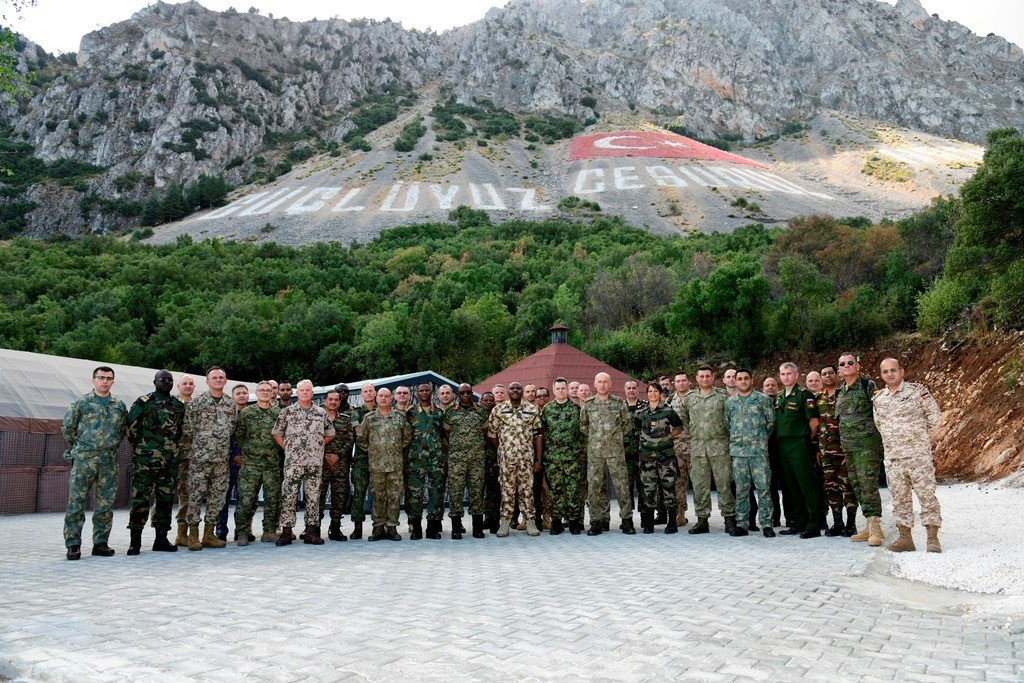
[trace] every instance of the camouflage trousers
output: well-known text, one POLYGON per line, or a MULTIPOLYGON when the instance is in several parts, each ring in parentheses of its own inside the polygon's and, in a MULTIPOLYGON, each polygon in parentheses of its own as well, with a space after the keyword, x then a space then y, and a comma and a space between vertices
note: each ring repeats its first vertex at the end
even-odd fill
POLYGON ((668 449, 663 453, 652 454, 653 458, 642 452, 639 464, 641 481, 643 486, 643 501, 647 511, 652 512, 663 508, 668 509, 676 509, 675 490, 675 484, 678 473, 678 467, 674 452, 668 449), (660 489, 662 501, 659 506, 658 495, 660 489))
POLYGON ((470 515, 481 515, 485 513, 484 495, 485 481, 485 464, 482 452, 474 455, 461 455, 455 456, 449 455, 447 488, 449 497, 450 518, 459 518, 463 517, 463 494, 468 488, 470 515))
POLYGON ((442 453, 421 452, 410 456, 406 471, 405 507, 408 519, 421 519, 424 507, 423 502, 425 493, 427 497, 427 519, 431 521, 441 521, 444 515, 444 500, 447 463, 442 453))
POLYGON ((723 517, 736 515, 736 504, 730 485, 732 478, 732 459, 728 453, 718 455, 708 456, 691 456, 690 475, 693 483, 695 511, 698 518, 710 518, 712 506, 710 496, 712 476, 717 490, 719 511, 723 517))
POLYGON ((879 489, 879 479, 881 459, 881 452, 876 448, 867 447, 859 449, 848 449, 845 454, 851 486, 855 499, 855 504, 859 504, 865 517, 880 517, 882 513, 879 489))
POLYGON ((374 530, 399 526, 399 505, 403 490, 403 475, 402 471, 388 472, 376 472, 370 471, 370 478, 373 496, 371 515, 374 530))
POLYGON ((835 511, 843 508, 856 507, 857 504, 847 467, 845 454, 840 451, 836 452, 821 450, 821 460, 824 488, 829 508, 835 511))
POLYGON ((534 512, 533 481, 533 454, 499 454, 499 483, 501 495, 501 502, 500 519, 511 519, 515 508, 517 492, 519 497, 519 507, 525 520, 533 520, 534 512))
POLYGON ((610 475, 616 492, 620 509, 620 517, 623 519, 632 518, 633 510, 629 495, 630 485, 624 455, 620 453, 608 456, 588 453, 587 468, 588 503, 592 523, 595 518, 601 521, 610 520, 610 503, 608 498, 606 482, 606 468, 610 475))
POLYGON ((914 527, 913 501, 913 494, 917 494, 921 510, 920 516, 922 526, 941 526, 941 510, 936 495, 936 481, 933 461, 931 457, 917 457, 894 459, 886 458, 885 462, 888 486, 892 497, 894 518, 897 526, 914 527))
POLYGON ((306 502, 304 522, 306 526, 320 526, 320 496, 322 473, 322 464, 310 465, 297 465, 286 463, 282 475, 281 494, 282 506, 279 524, 281 528, 296 526, 296 509, 300 486, 304 485, 304 489, 306 493, 306 502))
POLYGON ((198 525, 201 520, 202 509, 201 505, 204 497, 208 503, 204 522, 214 527, 226 496, 229 482, 229 465, 226 459, 212 462, 196 461, 190 462, 188 472, 188 500, 187 521, 188 525, 198 525))
POLYGON ((320 491, 319 516, 323 520, 328 490, 330 494, 331 506, 330 513, 331 523, 340 522, 344 514, 346 502, 349 496, 350 469, 351 465, 350 456, 339 456, 338 461, 333 469, 323 464, 320 491))
POLYGON ((544 471, 549 487, 551 498, 551 509, 552 519, 560 519, 582 524, 584 519, 584 463, 580 458, 571 459, 544 460, 544 471))
POLYGON ((218 514, 216 530, 218 534, 226 535, 230 500, 234 496, 236 500, 236 508, 237 510, 238 490, 238 483, 239 466, 235 465, 233 457, 229 461, 229 481, 223 506, 218 514))
POLYGON ((365 519, 365 504, 370 481, 370 472, 367 452, 357 448, 352 462, 351 472, 352 494, 350 500, 350 512, 352 521, 362 523, 365 519))
POLYGON ((107 542, 112 527, 113 507, 117 491, 117 449, 108 451, 75 452, 70 474, 68 504, 64 524, 64 535, 66 547, 81 545, 81 535, 85 519, 85 509, 90 488, 95 486, 93 519, 93 545, 107 542))
POLYGON ((177 473, 176 477, 178 502, 179 506, 176 518, 177 524, 187 524, 188 504, 189 497, 188 490, 188 482, 189 458, 180 454, 177 460, 177 473))
POLYGON ((641 474, 639 460, 632 460, 627 457, 626 462, 627 474, 630 484, 630 497, 631 503, 636 509, 638 506, 641 512, 646 510, 646 503, 643 497, 643 484, 641 478, 641 474))
POLYGON ((737 526, 747 529, 750 522, 750 491, 752 485, 756 493, 756 501, 760 526, 767 528, 772 526, 774 508, 770 490, 771 472, 767 455, 757 457, 737 457, 732 459, 732 474, 736 491, 735 496, 736 520, 737 526))
POLYGON ((675 481, 675 495, 677 510, 677 521, 681 524, 686 515, 688 507, 688 490, 691 464, 690 455, 690 443, 688 439, 674 439, 674 449, 677 461, 678 475, 675 481))
POLYGON ((152 527, 159 531, 168 531, 171 527, 171 515, 176 484, 177 464, 173 456, 169 458, 159 453, 136 453, 133 458, 132 497, 128 529, 143 530, 150 515, 150 499, 155 496, 155 507, 152 517, 152 527))
POLYGON ((251 533, 253 518, 259 502, 259 492, 262 486, 264 494, 263 531, 267 533, 276 533, 280 516, 281 472, 276 456, 271 462, 262 462, 249 456, 243 463, 238 474, 238 503, 234 514, 235 528, 239 535, 251 533))
POLYGON ((501 491, 499 483, 499 470, 496 453, 492 448, 485 448, 485 455, 484 486, 484 511, 486 516, 497 519, 500 515, 501 501, 501 491))

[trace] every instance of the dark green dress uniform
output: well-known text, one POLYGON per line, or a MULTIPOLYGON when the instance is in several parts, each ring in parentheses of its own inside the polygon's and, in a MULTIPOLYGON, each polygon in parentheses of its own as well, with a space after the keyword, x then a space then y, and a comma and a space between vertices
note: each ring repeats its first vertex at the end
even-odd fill
POLYGON ((128 529, 143 530, 149 516, 151 496, 155 497, 155 507, 152 518, 153 529, 166 532, 171 529, 171 513, 176 485, 177 469, 177 443, 181 435, 185 404, 168 393, 155 391, 136 399, 127 415, 127 438, 134 448, 131 510, 128 529))
POLYGON ((821 494, 815 473, 814 458, 809 421, 819 417, 814 394, 803 387, 796 386, 787 393, 785 388, 777 395, 775 405, 777 434, 784 481, 788 494, 794 496, 793 513, 790 529, 797 533, 810 530, 809 523, 816 531, 820 513, 821 494))

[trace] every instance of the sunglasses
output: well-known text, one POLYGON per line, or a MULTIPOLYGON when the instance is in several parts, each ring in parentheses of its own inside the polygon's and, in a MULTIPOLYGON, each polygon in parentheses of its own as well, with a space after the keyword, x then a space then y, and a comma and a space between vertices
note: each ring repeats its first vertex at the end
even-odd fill
POLYGON ((840 367, 851 366, 855 365, 858 361, 840 361, 838 364, 840 367))

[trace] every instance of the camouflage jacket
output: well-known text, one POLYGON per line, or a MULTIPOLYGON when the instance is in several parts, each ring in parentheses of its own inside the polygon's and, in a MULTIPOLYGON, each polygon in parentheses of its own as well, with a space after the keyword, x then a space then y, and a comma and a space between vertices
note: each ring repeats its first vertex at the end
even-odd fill
POLYGON ((665 402, 663 401, 652 407, 649 402, 639 405, 634 416, 634 424, 640 440, 639 451, 640 459, 647 460, 670 455, 674 458, 674 445, 673 430, 682 427, 682 421, 679 415, 665 402))
POLYGON ((637 410, 647 402, 643 400, 639 400, 636 404, 630 406, 627 400, 627 410, 630 416, 631 424, 630 430, 625 434, 623 443, 626 460, 632 462, 636 462, 639 457, 640 440, 638 431, 636 429, 634 420, 637 410))
POLYGON ((134 447, 136 454, 149 454, 160 455, 167 459, 176 457, 186 405, 171 395, 155 391, 140 397, 134 402, 127 415, 127 437, 134 447))
POLYGON ((823 390, 815 395, 815 402, 820 421, 817 435, 820 451, 824 454, 830 454, 837 455, 842 453, 839 424, 836 412, 836 405, 838 397, 838 391, 829 394, 823 390))
POLYGON ((313 405, 306 409, 297 403, 293 403, 279 413, 277 420, 271 433, 275 436, 282 437, 284 441, 285 465, 306 466, 322 465, 325 447, 324 438, 335 436, 335 429, 323 408, 313 405))
POLYGON ((561 404, 556 401, 552 401, 546 404, 540 414, 540 418, 543 429, 544 460, 554 462, 578 461, 584 459, 583 438, 579 428, 580 408, 568 400, 561 404))
POLYGON ((581 408, 580 429, 586 438, 586 447, 588 456, 609 457, 624 456, 623 439, 632 426, 625 399, 610 394, 604 401, 597 396, 588 397, 581 408))
POLYGON ((449 450, 449 459, 453 461, 463 461, 473 459, 483 459, 486 445, 486 437, 485 432, 487 420, 487 416, 483 408, 478 406, 463 407, 456 402, 444 412, 444 428, 448 434, 449 450))
POLYGON ((62 422, 62 433, 69 446, 63 457, 68 460, 74 460, 75 454, 116 450, 125 436, 127 410, 124 403, 112 394, 101 398, 91 391, 72 402, 62 422))
POLYGON ((328 414, 328 418, 335 430, 335 437, 324 446, 324 455, 333 454, 339 455, 341 461, 351 457, 353 445, 355 441, 355 431, 353 426, 351 413, 341 407, 333 421, 328 414))
POLYGON ((368 453, 370 471, 375 472, 401 472, 403 468, 405 448, 409 445, 412 437, 412 428, 403 412, 393 409, 385 415, 376 410, 366 414, 357 429, 356 445, 368 453))
MULTIPOLYGON (((353 427, 357 435, 361 422, 368 414, 374 410, 366 408, 365 404, 361 403, 357 407, 348 409, 351 417, 353 427)), ((367 456, 365 448, 361 447, 357 437, 355 443, 355 454, 358 456, 367 456)))
POLYGON ((271 433, 281 410, 275 400, 265 409, 256 404, 248 405, 239 415, 234 434, 240 449, 244 464, 257 462, 264 465, 279 465, 279 448, 271 433))
POLYGON ((410 444, 409 455, 410 459, 414 460, 424 457, 438 458, 442 457, 444 448, 444 427, 445 413, 438 406, 431 404, 428 408, 424 408, 418 403, 408 409, 405 414, 412 428, 412 440, 410 444))
POLYGON ((845 380, 841 382, 836 392, 835 416, 838 423, 840 440, 843 450, 851 452, 857 450, 870 449, 878 452, 881 448, 881 439, 874 421, 874 406, 872 398, 878 391, 876 384, 867 378, 860 378, 852 388, 847 386, 845 380))
POLYGON ((768 446, 769 436, 775 427, 776 415, 771 400, 764 394, 756 390, 746 397, 736 394, 730 396, 726 402, 724 416, 730 439, 730 454, 732 458, 745 457, 768 457, 768 446))
POLYGON ((729 451, 729 433, 725 424, 724 413, 725 403, 729 397, 726 390, 718 387, 713 387, 709 393, 704 393, 698 389, 688 392, 683 400, 682 420, 683 426, 689 430, 691 452, 692 456, 709 456, 727 455, 729 451))
MULTIPOLYGON (((689 429, 684 425, 682 430, 675 438, 675 448, 677 456, 681 454, 689 455, 690 449, 690 434, 689 429)), ((671 408, 676 411, 677 415, 682 417, 684 396, 679 396, 678 392, 673 392, 672 396, 668 403, 671 408)))
POLYGON ((940 408, 932 395, 923 385, 904 381, 894 392, 885 387, 873 396, 874 420, 881 435, 886 460, 919 458, 931 458, 931 437, 943 420, 940 408))
POLYGON ((539 411, 535 405, 522 401, 518 407, 513 406, 511 401, 505 401, 493 407, 488 420, 488 433, 497 438, 499 459, 533 460, 535 456, 534 437, 542 432, 539 411))
POLYGON ((190 401, 186 406, 179 452, 195 462, 209 462, 224 461, 228 458, 231 437, 237 421, 237 410, 234 401, 225 395, 216 400, 207 392, 190 401))

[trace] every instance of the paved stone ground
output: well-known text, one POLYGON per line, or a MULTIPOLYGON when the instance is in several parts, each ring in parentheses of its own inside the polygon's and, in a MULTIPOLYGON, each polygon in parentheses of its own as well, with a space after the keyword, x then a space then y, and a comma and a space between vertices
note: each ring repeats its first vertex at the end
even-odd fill
POLYGON ((710 535, 656 535, 547 536, 449 540, 433 541, 349 542, 279 548, 266 544, 170 554, 149 552, 153 532, 146 531, 142 556, 127 557, 126 511, 115 514, 114 557, 65 561, 61 539, 62 514, 1 517, 0 679, 91 681, 271 680, 562 681, 1024 680, 1024 623, 1004 617, 982 616, 929 601, 929 589, 906 582, 901 594, 920 598, 895 602, 873 577, 887 553, 842 539, 729 538, 715 516, 710 535))

